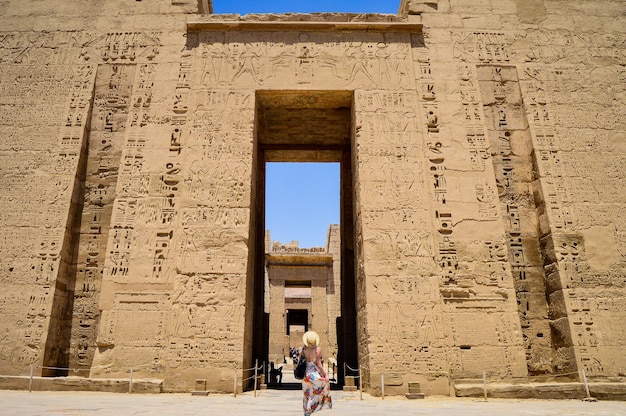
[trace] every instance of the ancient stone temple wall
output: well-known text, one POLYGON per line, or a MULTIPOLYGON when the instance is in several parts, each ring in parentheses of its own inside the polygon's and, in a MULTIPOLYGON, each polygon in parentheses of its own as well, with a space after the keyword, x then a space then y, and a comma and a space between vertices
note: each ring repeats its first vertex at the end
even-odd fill
MULTIPOLYGON (((490 2, 481 6, 458 1, 430 3, 409 0, 401 6, 408 12, 421 13, 437 97, 446 97, 446 106, 438 117, 451 142, 443 142, 437 153, 446 170, 445 187, 461 191, 455 199, 448 198, 453 227, 447 242, 456 258, 450 281, 440 287, 446 304, 446 287, 467 286, 467 272, 476 266, 478 243, 488 250, 487 262, 492 278, 503 272, 513 277, 529 375, 569 375, 584 370, 587 376, 624 376, 623 355, 614 353, 626 336, 621 325, 624 269, 623 256, 623 222, 619 213, 624 193, 624 179, 619 167, 624 162, 624 53, 623 6, 613 2, 490 2), (472 220, 486 225, 495 220, 502 228, 492 238, 469 228, 466 208, 458 205, 459 199, 477 204, 472 220), (487 180, 468 180, 485 172, 487 180), (507 271, 500 268, 504 259, 507 271)), ((450 253, 440 242, 440 259, 450 253)))
POLYGON ((0 41, 0 193, 0 374, 27 374, 32 364, 40 375, 67 375, 67 368, 84 377, 139 377, 164 379, 166 391, 191 391, 196 379, 206 379, 209 390, 232 391, 234 374, 245 379, 256 359, 265 359, 263 287, 264 163, 269 160, 341 162, 342 179, 341 267, 332 266, 342 293, 325 307, 341 316, 325 336, 339 351, 338 358, 360 366, 366 391, 393 393, 406 393, 408 382, 420 382, 427 393, 447 394, 452 384, 482 377, 519 383, 530 380, 578 380, 582 377, 619 381, 626 376, 625 279, 624 161, 626 152, 626 61, 624 2, 539 0, 405 0, 398 15, 211 15, 210 1, 121 1, 50 2, 10 0, 2 3, 0 41))

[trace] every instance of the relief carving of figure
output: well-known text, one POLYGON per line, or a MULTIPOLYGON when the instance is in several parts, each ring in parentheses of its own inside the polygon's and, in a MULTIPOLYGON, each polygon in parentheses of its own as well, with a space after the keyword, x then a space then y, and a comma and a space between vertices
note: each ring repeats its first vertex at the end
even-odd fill
POLYGON ((261 54, 255 50, 253 45, 247 43, 243 44, 239 42, 232 42, 228 47, 229 55, 227 59, 230 67, 230 77, 229 82, 231 85, 245 74, 249 75, 256 84, 261 84, 262 80, 260 77, 259 62, 261 54))
POLYGON ((203 67, 203 72, 201 82, 205 86, 224 85, 226 81, 223 78, 223 73, 227 71, 224 67, 226 65, 225 54, 227 53, 227 49, 223 43, 216 43, 206 46, 202 53, 203 67))
POLYGON ((380 61, 380 79, 379 84, 383 86, 383 78, 385 75, 390 86, 399 87, 408 87, 410 80, 410 70, 406 63, 408 55, 408 45, 403 43, 391 44, 387 44, 383 42, 379 42, 376 54, 380 61))
POLYGON ((350 73, 348 83, 352 84, 359 74, 364 75, 372 84, 376 84, 378 80, 374 78, 380 78, 379 73, 380 69, 378 59, 376 56, 375 44, 361 42, 356 45, 349 45, 346 54, 354 64, 350 73))

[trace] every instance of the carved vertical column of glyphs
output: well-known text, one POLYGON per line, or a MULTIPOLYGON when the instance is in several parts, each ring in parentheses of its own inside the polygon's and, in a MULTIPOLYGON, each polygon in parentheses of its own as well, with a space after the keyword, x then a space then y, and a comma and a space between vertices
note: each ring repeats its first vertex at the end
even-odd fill
MULTIPOLYGON (((120 170, 111 220, 104 279, 107 290, 104 302, 100 302, 102 314, 97 343, 102 349, 114 348, 115 354, 96 355, 93 373, 105 372, 110 360, 115 361, 115 371, 125 372, 133 365, 139 371, 159 372, 164 370, 163 357, 167 333, 168 290, 174 277, 174 236, 181 182, 180 170, 182 165, 182 127, 187 121, 187 99, 190 86, 186 81, 191 72, 191 56, 186 54, 177 65, 177 77, 172 86, 174 90, 170 99, 155 103, 156 85, 160 73, 169 69, 169 65, 152 63, 159 51, 159 34, 131 34, 141 47, 137 52, 139 63, 133 66, 133 88, 128 100, 125 122, 125 139, 120 162, 120 170), (136 289, 125 291, 120 289, 129 284, 136 289), (128 352, 127 346, 139 347, 128 352)), ((107 60, 122 60, 118 36, 113 44, 105 48, 107 60)), ((135 54, 125 53, 134 58, 135 54)))
MULTIPOLYGON (((425 156, 423 169, 420 176, 425 182, 427 195, 434 195, 435 219, 432 218, 432 210, 423 211, 430 218, 424 219, 423 226, 429 228, 428 239, 421 242, 423 249, 427 250, 435 261, 429 267, 424 269, 422 279, 428 279, 425 295, 416 302, 430 314, 430 318, 424 322, 429 324, 429 343, 420 346, 417 352, 421 355, 435 354, 429 358, 431 362, 421 373, 431 378, 441 375, 449 376, 450 369, 445 350, 445 329, 441 297, 438 290, 439 284, 438 270, 444 262, 436 253, 447 257, 452 269, 455 261, 454 243, 449 238, 452 226, 451 212, 446 208, 447 191, 445 157, 443 153, 444 140, 440 135, 439 126, 438 97, 430 60, 430 53, 421 36, 411 35, 413 69, 416 81, 418 113, 421 124, 419 130, 422 138, 421 155, 425 156)), ((423 209, 431 205, 424 198, 423 209)))
MULTIPOLYGON (((82 245, 78 262, 77 284, 72 337, 72 363, 75 368, 89 368, 93 357, 99 317, 98 303, 103 274, 122 281, 132 273, 130 262, 133 233, 139 214, 145 206, 138 199, 147 195, 148 177, 142 170, 146 143, 146 127, 149 121, 155 74, 155 64, 144 62, 138 65, 127 65, 129 58, 134 60, 135 54, 127 51, 111 56, 110 50, 116 50, 108 41, 104 48, 103 61, 112 60, 119 63, 101 66, 91 131, 89 169, 86 182, 88 191, 86 195, 81 232, 82 245), (112 244, 106 253, 108 238, 112 237, 112 244), (105 253, 109 263, 105 270, 105 253)), ((100 341, 103 346, 107 341, 100 341)))
MULTIPOLYGON (((134 88, 128 115, 128 129, 123 153, 112 222, 112 234, 109 238, 106 278, 119 285, 128 284, 152 288, 152 290, 133 290, 106 294, 110 303, 102 304, 102 318, 98 336, 98 346, 115 348, 116 353, 111 354, 119 372, 133 366, 136 370, 158 373, 165 370, 169 299, 169 288, 174 278, 174 239, 176 235, 175 224, 182 181, 180 174, 182 163, 182 127, 187 121, 187 101, 189 86, 186 80, 190 72, 191 58, 184 55, 177 65, 177 77, 172 98, 156 105, 153 98, 156 93, 158 74, 167 67, 145 61, 137 66, 134 88), (140 347, 129 353, 124 351, 128 345, 140 347)), ((99 359, 96 370, 101 371, 106 362, 99 359)))
MULTIPOLYGON (((64 124, 61 128, 59 134, 59 150, 58 154, 59 162, 68 178, 68 187, 71 192, 67 214, 67 223, 62 240, 62 246, 59 246, 60 262, 53 293, 52 308, 48 325, 44 361, 44 366, 51 367, 66 367, 68 361, 67 352, 69 344, 69 320, 72 294, 71 290, 73 281, 70 276, 72 269, 72 256, 74 252, 72 245, 76 237, 74 227, 76 214, 80 204, 78 200, 80 193, 81 185, 77 180, 80 176, 84 167, 87 146, 85 136, 87 119, 89 114, 95 74, 94 66, 84 65, 75 69, 76 74, 70 78, 71 87, 69 101, 64 124)), ((44 368, 42 374, 54 374, 56 370, 44 368)))
MULTIPOLYGON (((72 192, 71 201, 67 216, 67 223, 61 256, 61 260, 54 298, 46 345, 45 365, 53 367, 68 367, 69 356, 71 329, 71 319, 75 282, 73 278, 75 271, 74 257, 76 252, 74 247, 78 239, 77 220, 82 204, 80 200, 83 194, 82 176, 87 162, 88 137, 87 132, 95 85, 96 71, 95 66, 86 64, 76 68, 76 76, 72 77, 68 108, 65 113, 65 121, 59 133, 59 162, 66 174, 74 179, 71 186, 72 192), (63 286, 67 290, 60 290, 63 286)), ((54 374, 56 371, 44 371, 45 374, 54 374)))
POLYGON ((446 371, 439 299, 433 274, 432 243, 423 177, 425 169, 419 123, 417 91, 398 89, 402 74, 413 76, 412 53, 406 53, 411 41, 408 36, 402 39, 396 39, 387 51, 386 62, 401 73, 379 81, 384 85, 389 85, 388 89, 365 91, 357 90, 355 94, 356 118, 356 148, 354 152, 355 181, 358 185, 357 198, 357 244, 359 275, 357 281, 360 288, 359 300, 364 299, 365 305, 358 306, 367 310, 367 326, 360 329, 359 341, 367 340, 368 345, 367 357, 361 357, 360 364, 365 370, 372 388, 380 387, 380 373, 385 372, 386 385, 395 386, 424 375, 436 375, 446 371))
POLYGON ((183 136, 188 142, 183 174, 185 199, 181 207, 179 225, 182 235, 176 248, 178 273, 175 280, 174 312, 170 330, 171 345, 176 347, 176 358, 185 366, 214 366, 229 362, 240 362, 243 356, 241 349, 243 344, 245 284, 248 258, 247 243, 249 220, 252 155, 252 126, 254 103, 253 94, 249 91, 242 92, 223 89, 199 90, 195 95, 195 111, 187 133, 183 136), (190 344, 196 347, 190 354, 185 346, 190 344), (186 339, 187 334, 195 335, 193 340, 186 339))
MULTIPOLYGON (((624 297, 617 287, 623 287, 623 279, 612 279, 616 264, 610 264, 610 257, 604 258, 599 268, 591 269, 585 238, 594 226, 602 227, 603 252, 616 254, 615 239, 610 233, 621 226, 612 216, 604 217, 606 206, 615 202, 612 195, 605 199, 599 189, 609 189, 608 195, 615 190, 612 186, 605 186, 605 170, 612 172, 620 171, 611 167, 616 155, 609 155, 608 134, 615 126, 601 111, 593 121, 581 113, 578 105, 585 106, 591 110, 598 105, 599 96, 586 88, 594 84, 587 80, 583 89, 569 76, 574 71, 587 78, 591 75, 569 67, 550 70, 527 67, 524 72, 526 76, 524 100, 537 150, 537 162, 545 204, 545 220, 542 224, 545 237, 547 280, 549 299, 555 312, 551 314, 553 330, 567 341, 570 348, 564 356, 570 361, 563 366, 571 372, 584 370, 587 376, 617 374, 623 366, 622 353, 615 354, 615 347, 625 336, 618 322, 622 310, 615 306, 616 298, 624 297), (558 108, 564 96, 570 97, 575 90, 578 98, 565 113, 558 108), (586 131, 579 128, 584 125, 595 129, 586 131), (572 113, 580 114, 574 120, 572 113)), ((613 183, 619 187, 619 180, 613 183)))
MULTIPOLYGON (((444 299, 455 292, 448 289, 456 287, 459 269, 459 261, 457 247, 454 235, 455 212, 450 200, 447 156, 451 149, 452 141, 451 133, 442 133, 441 129, 440 108, 440 98, 437 94, 435 75, 432 68, 429 50, 423 44, 418 48, 414 48, 414 58, 415 71, 418 77, 419 102, 422 119, 425 144, 424 151, 426 158, 426 183, 430 186, 429 192, 433 197, 431 222, 435 231, 433 252, 437 261, 437 267, 435 271, 437 278, 437 282, 433 289, 437 294, 437 301, 441 302, 440 292, 444 299)), ((438 354, 446 358, 447 365, 438 369, 453 377, 460 376, 459 372, 467 369, 455 369, 455 360, 449 358, 450 352, 445 350, 446 341, 442 338, 443 348, 439 349, 438 354)), ((440 330, 446 338, 450 335, 445 333, 453 329, 452 320, 446 316, 446 308, 439 306, 439 312, 441 316, 438 323, 440 330)))
MULTIPOLYGON (((77 243, 79 248, 75 266, 75 283, 70 352, 70 368, 84 370, 87 376, 93 358, 99 313, 98 303, 104 270, 107 243, 110 231, 113 204, 116 197, 116 188, 131 102, 131 98, 135 74, 135 65, 118 64, 110 65, 105 64, 98 66, 91 119, 89 124, 88 155, 84 180, 85 188, 80 233, 77 243)), ((129 266, 119 265, 119 272, 129 266)))
POLYGON ((555 365, 551 330, 547 320, 548 312, 545 279, 540 244, 539 221, 539 211, 543 210, 542 206, 537 207, 534 194, 537 190, 535 164, 533 159, 534 151, 526 118, 522 110, 521 92, 515 67, 493 65, 478 67, 480 85, 486 117, 489 121, 489 144, 493 157, 496 180, 509 252, 509 258, 514 280, 519 315, 525 346, 527 367, 531 375, 553 373, 559 366, 555 365))
MULTIPOLYGON (((175 258, 174 289, 172 297, 172 310, 167 330, 169 341, 167 353, 169 366, 180 369, 192 369, 223 366, 227 363, 241 363, 243 352, 245 282, 248 264, 248 241, 252 179, 254 95, 250 90, 240 91, 218 88, 216 74, 211 70, 224 60, 224 56, 213 57, 203 53, 209 43, 224 35, 219 33, 209 33, 187 41, 195 47, 183 53, 175 92, 170 139, 170 161, 180 160, 180 165, 175 165, 180 197, 177 204, 174 231, 177 235, 170 257, 175 258)), ((208 383, 218 383, 224 380, 217 376, 208 383)))
POLYGON ((533 69, 526 69, 523 84, 523 98, 529 126, 534 138, 536 174, 538 179, 535 191, 541 204, 542 216, 538 224, 541 237, 541 244, 545 273, 546 297, 548 301, 550 325, 554 339, 553 347, 556 351, 554 365, 564 373, 574 373, 578 366, 572 346, 574 342, 571 330, 572 320, 568 310, 564 279, 569 276, 568 269, 580 267, 578 261, 582 259, 582 242, 580 237, 571 233, 571 221, 568 217, 567 204, 567 196, 561 185, 563 175, 559 161, 559 142, 553 117, 545 91, 546 86, 542 84, 533 69))
MULTIPOLYGON (((69 365, 73 370, 81 369, 75 375, 88 375, 94 355, 100 318, 99 301, 103 278, 112 274, 127 275, 130 258, 117 255, 119 246, 107 253, 109 237, 119 234, 112 218, 119 176, 123 172, 122 157, 129 126, 133 89, 136 82, 136 63, 154 59, 158 50, 158 39, 155 34, 148 34, 141 32, 114 32, 95 36, 91 33, 77 33, 74 38, 75 46, 80 47, 80 58, 97 66, 97 71, 91 116, 88 121, 89 135, 86 144, 86 156, 85 167, 79 178, 84 187, 84 193, 80 195, 82 212, 77 212, 77 240, 73 243, 76 256, 73 260, 72 278, 74 291, 73 307, 69 321, 71 326, 69 353, 69 365), (108 258, 114 258, 114 266, 109 270, 105 263, 108 258)), ((125 232, 130 235, 132 226, 125 224, 125 232)))
POLYGON ((452 34, 452 54, 461 61, 456 74, 458 84, 448 84, 455 92, 456 123, 453 127, 435 117, 437 106, 425 106, 426 121, 434 143, 428 147, 430 165, 435 197, 435 219, 439 234, 440 290, 444 303, 451 377, 478 377, 484 371, 501 377, 518 377, 527 375, 522 346, 522 341, 513 293, 513 280, 509 273, 505 242, 500 230, 497 190, 489 152, 490 143, 486 136, 486 130, 493 130, 492 117, 485 117, 475 64, 491 62, 508 62, 507 38, 501 33, 456 32, 452 34), (452 139, 459 132, 464 136, 464 140, 452 139), (480 224, 481 229, 471 227, 472 223, 480 224))
POLYGON ((364 286, 361 293, 367 304, 367 327, 363 336, 369 340, 369 358, 364 364, 369 367, 373 387, 378 382, 380 372, 385 371, 390 381, 394 374, 414 374, 440 368, 435 362, 438 340, 432 289, 429 279, 422 281, 419 277, 432 266, 429 254, 430 234, 427 225, 427 211, 419 208, 423 203, 424 192, 422 183, 423 165, 420 155, 415 92, 375 90, 371 91, 357 91, 355 96, 357 132, 354 169, 358 172, 359 193, 357 198, 358 210, 357 232, 361 232, 362 247, 358 247, 358 252, 367 254, 365 258, 359 258, 361 273, 359 284, 364 286), (406 322, 420 322, 429 330, 419 329, 406 322), (415 360, 415 348, 420 349, 421 360, 415 360), (385 368, 386 363, 395 363, 395 368, 385 368))
POLYGON ((619 214, 624 198, 624 124, 622 115, 626 80, 618 45, 623 45, 623 35, 598 35, 594 28, 566 30, 557 35, 545 28, 524 34, 532 43, 532 49, 527 53, 528 63, 521 74, 526 110, 534 140, 545 209, 541 229, 548 237, 544 241, 549 299, 554 308, 551 318, 554 334, 567 342, 562 351, 572 370, 585 371, 587 376, 616 376, 625 374, 626 361, 622 352, 626 331, 622 324, 624 315, 624 216, 619 214))
MULTIPOLYGON (((93 86, 94 67, 73 65, 65 60, 68 50, 59 47, 58 55, 51 54, 56 40, 52 35, 41 35, 35 42, 25 33, 3 33, 0 53, 3 57, 3 65, 0 71, 0 134, 4 139, 0 147, 0 185, 5 203, 0 211, 2 226, 0 233, 0 255, 2 262, 0 312, 4 318, 0 327, 3 336, 0 342, 0 367, 5 374, 22 373, 32 363, 37 373, 42 373, 41 364, 49 366, 65 364, 67 344, 56 334, 67 335, 64 323, 68 313, 68 271, 71 260, 72 214, 76 209, 75 196, 79 188, 75 181, 84 144, 84 128, 93 86)), ((60 33, 57 39, 68 40, 68 34, 60 33)))

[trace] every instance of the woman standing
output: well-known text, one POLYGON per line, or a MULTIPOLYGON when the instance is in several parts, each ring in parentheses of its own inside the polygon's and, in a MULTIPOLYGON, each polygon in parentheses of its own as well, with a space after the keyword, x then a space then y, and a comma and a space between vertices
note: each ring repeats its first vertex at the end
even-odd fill
POLYGON ((320 336, 314 331, 308 331, 303 336, 303 341, 304 345, 300 353, 305 357, 307 363, 305 376, 302 381, 303 396, 303 408, 305 416, 309 416, 314 412, 322 409, 326 404, 330 410, 332 407, 332 399, 330 395, 330 385, 329 380, 323 367, 322 356, 322 352, 319 346, 320 342, 320 336))

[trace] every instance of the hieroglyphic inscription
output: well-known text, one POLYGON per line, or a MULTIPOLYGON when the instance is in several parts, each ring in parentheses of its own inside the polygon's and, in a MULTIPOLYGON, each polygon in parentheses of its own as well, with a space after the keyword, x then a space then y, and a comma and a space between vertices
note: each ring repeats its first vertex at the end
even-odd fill
MULTIPOLYGON (((359 162, 359 180, 365 184, 361 198, 368 208, 364 212, 368 219, 367 224, 376 225, 368 220, 387 215, 388 209, 401 210, 412 206, 424 200, 424 190, 420 180, 424 172, 424 165, 413 144, 418 140, 418 127, 415 106, 415 94, 378 91, 373 92, 359 92, 357 98, 360 110, 358 118, 357 136, 359 140, 359 146, 357 150, 357 158, 359 162)), ((420 214, 413 213, 405 215, 399 212, 395 214, 398 230, 416 231, 425 225, 425 211, 420 214)), ((401 253, 396 250, 394 258, 401 253)))
POLYGON ((153 61, 159 52, 160 40, 160 32, 112 32, 93 37, 80 41, 81 51, 80 55, 84 61, 91 62, 113 64, 131 64, 139 62, 148 62, 153 61))
MULTIPOLYGON (((539 62, 543 65, 547 65, 565 61, 572 64, 577 68, 593 59, 606 59, 611 61, 624 54, 620 52, 624 39, 624 35, 616 33, 593 33, 593 31, 567 30, 571 28, 554 31, 544 27, 539 27, 530 33, 526 31, 515 34, 515 38, 525 40, 525 47, 517 49, 514 52, 522 61, 535 63, 539 62)), ((564 89, 567 85, 581 87, 575 83, 561 84, 564 89)))
POLYGON ((574 345, 578 348, 581 364, 588 376, 608 375, 621 376, 626 373, 626 364, 623 355, 619 353, 620 345, 623 345, 626 331, 624 327, 624 293, 616 289, 603 291, 585 289, 584 291, 578 290, 569 290, 567 300, 570 310, 574 345), (614 329, 611 331, 601 331, 600 323, 614 329))
POLYGON ((415 73, 420 75, 417 81, 421 88, 420 107, 422 115, 421 120, 425 120, 426 144, 426 171, 430 188, 429 192, 434 195, 434 210, 432 222, 437 230, 435 241, 437 252, 437 261, 443 285, 454 281, 458 265, 454 243, 451 236, 453 232, 453 214, 448 204, 448 186, 446 178, 446 149, 451 144, 447 137, 440 134, 440 120, 434 81, 428 50, 422 47, 415 35, 412 40, 413 48, 413 62, 415 73))
POLYGON ((565 204, 566 200, 564 193, 558 189, 563 174, 561 170, 559 145, 560 141, 556 134, 556 130, 547 99, 545 90, 547 86, 541 80, 541 76, 534 68, 527 68, 524 73, 527 77, 519 84, 523 90, 524 103, 526 108, 527 118, 531 131, 534 136, 538 154, 537 161, 539 173, 544 179, 542 183, 544 196, 550 223, 554 228, 566 230, 571 229, 570 225, 572 220, 568 217, 565 204))
POLYGON ((455 57, 466 62, 481 63, 505 63, 510 61, 510 50, 506 34, 494 32, 473 32, 467 33, 462 32, 453 34, 453 48, 455 57))
POLYGON ((171 368, 202 368, 219 366, 227 363, 234 367, 242 351, 241 346, 237 341, 243 336, 244 316, 244 307, 240 305, 213 305, 209 308, 201 308, 196 305, 179 305, 174 311, 172 323, 170 343, 168 347, 168 360, 167 365, 171 368), (191 337, 184 334, 197 334, 191 337), (215 319, 216 316, 223 319, 215 319))
MULTIPOLYGON (((357 196, 363 221, 357 233, 362 234, 364 252, 369 254, 364 260, 369 271, 367 293, 370 324, 367 329, 367 335, 373 347, 370 352, 374 369, 389 362, 397 362, 403 371, 431 375, 441 374, 447 372, 447 364, 442 359, 443 347, 442 318, 436 281, 417 278, 420 274, 433 273, 435 268, 432 257, 433 238, 428 210, 414 210, 416 205, 426 204, 428 191, 423 181, 431 166, 424 161, 423 152, 418 150, 422 141, 422 130, 435 134, 438 126, 435 111, 426 126, 422 125, 422 112, 434 109, 435 90, 431 79, 423 75, 429 70, 427 61, 402 63, 414 67, 409 71, 425 81, 418 92, 411 92, 391 90, 359 91, 355 94, 357 137, 356 159, 360 192, 357 196), (379 273, 391 266, 394 270, 394 276, 379 273), (420 99, 426 104, 421 106, 420 99)), ((373 77, 371 61, 364 59, 362 65, 354 68, 352 77, 373 77)), ((437 179, 432 173, 433 180, 445 184, 443 169, 437 179)), ((414 49, 423 49, 416 39, 414 49)), ((362 53, 374 53, 366 48, 362 53)))
MULTIPOLYGON (((19 65, 27 71, 48 71, 51 78, 63 79, 63 70, 61 66, 68 68, 76 63, 80 53, 80 40, 81 34, 75 31, 32 31, 0 32, 0 64, 19 65)), ((53 99, 54 94, 38 96, 39 99, 53 99)), ((2 95, 4 99, 8 95, 2 95)))
POLYGON ((514 313, 507 313, 502 300, 476 300, 470 301, 449 301, 448 305, 449 313, 447 314, 452 346, 450 353, 450 373, 477 377, 485 373, 504 378, 526 373, 524 366, 524 361, 517 344, 520 339, 516 329, 517 321, 514 313), (477 323, 472 325, 467 322, 477 323))
MULTIPOLYGON (((101 288, 107 243, 110 233, 111 213, 119 171, 120 159, 130 105, 135 72, 135 65, 101 65, 98 69, 89 134, 87 168, 85 175, 85 192, 80 234, 78 244, 85 248, 79 251, 75 266, 75 284, 70 353, 70 367, 88 372, 93 358, 99 317, 98 301, 101 288)), ((68 124, 76 118, 71 115, 67 117, 68 124)), ((77 105, 79 109, 81 100, 76 98, 77 105)))
POLYGON ((447 365, 443 359, 443 324, 436 280, 430 279, 425 281, 414 276, 372 276, 372 291, 368 298, 372 303, 370 334, 374 347, 371 353, 376 356, 375 361, 386 362, 398 362, 393 371, 402 370, 419 374, 437 375, 447 371, 447 365), (407 325, 408 321, 416 325, 407 325))
POLYGON ((22 368, 33 363, 41 363, 44 353, 44 342, 48 361, 55 359, 67 340, 48 336, 48 332, 59 328, 64 309, 54 301, 66 298, 67 275, 58 272, 67 265, 69 248, 64 246, 68 223, 71 224, 72 201, 81 153, 84 149, 85 120, 89 110, 95 72, 93 66, 57 66, 50 60, 46 66, 33 65, 48 60, 40 46, 52 41, 51 37, 43 34, 29 40, 18 34, 2 34, 0 44, 4 57, 10 60, 10 65, 3 65, 0 75, 1 107, 0 132, 5 139, 0 147, 0 158, 9 157, 0 170, 0 183, 5 201, 0 215, 9 221, 2 223, 0 250, 9 274, 1 279, 7 284, 19 284, 20 289, 16 291, 5 288, 7 294, 23 293, 29 297, 11 299, 14 307, 20 305, 29 312, 23 316, 3 302, 0 311, 5 317, 0 331, 6 334, 0 346, 6 367, 22 368), (28 285, 29 291, 24 291, 24 285, 28 285), (45 139, 40 135, 45 132, 45 139))
POLYGON ((548 308, 545 298, 546 289, 541 259, 538 252, 540 244, 535 228, 526 224, 538 224, 537 209, 534 199, 529 197, 524 185, 532 182, 533 178, 529 173, 534 165, 530 132, 525 126, 525 120, 521 118, 516 109, 520 104, 521 92, 516 69, 505 66, 478 66, 480 93, 486 100, 485 114, 491 128, 488 132, 490 149, 494 159, 494 166, 504 226, 507 234, 508 258, 513 275, 528 369, 531 374, 543 374, 555 371, 555 365, 545 351, 552 348, 551 334, 543 318, 548 308))
MULTIPOLYGON (((214 60, 206 62, 207 54, 182 53, 171 111, 167 163, 159 192, 165 197, 165 205, 160 208, 159 232, 156 240, 153 277, 158 280, 160 273, 169 273, 175 284, 168 327, 169 343, 164 354, 168 361, 163 363, 173 368, 210 367, 223 362, 237 362, 241 350, 236 341, 241 336, 244 326, 242 300, 244 279, 248 255, 246 242, 249 222, 250 179, 252 163, 252 137, 254 125, 254 96, 252 92, 205 88, 210 77, 211 86, 219 85, 222 75, 220 65, 223 56, 213 56, 214 60), (194 78, 196 65, 212 68, 199 79, 194 78), (163 232, 169 227, 178 227, 174 234, 163 232), (200 82, 200 88, 192 91, 195 82, 200 82), (184 192, 184 201, 177 198, 184 192), (170 263, 172 258, 176 259, 174 275, 174 263, 170 263)), ((251 57, 244 54, 232 62, 242 72, 231 74, 236 79, 250 77, 251 57)))
POLYGON ((139 1, 121 8, 114 1, 77 11, 72 4, 9 1, 0 35, 0 262, 0 373, 26 374, 29 364, 56 363, 85 370, 76 375, 128 375, 128 368, 167 379, 165 388, 184 391, 200 368, 218 389, 231 388, 232 369, 246 367, 265 347, 255 343, 265 335, 246 319, 268 306, 255 290, 255 230, 262 204, 259 164, 265 150, 255 101, 280 89, 305 98, 316 90, 354 92, 349 111, 341 169, 352 185, 342 191, 346 224, 341 256, 355 265, 333 271, 344 278, 356 269, 356 305, 335 303, 333 309, 359 313, 340 317, 358 330, 358 364, 371 390, 377 369, 384 369, 397 393, 413 377, 479 377, 484 370, 495 379, 524 378, 523 351, 531 374, 561 375, 578 367, 592 377, 624 377, 624 305, 626 234, 623 166, 626 159, 624 104, 626 80, 624 36, 619 25, 620 1, 559 2, 559 7, 504 6, 495 2, 403 2, 402 8, 422 15, 333 15, 192 16, 195 12, 210 13, 207 0, 139 1), (72 345, 65 326, 71 314, 72 345))
POLYGON ((402 88, 408 86, 413 79, 407 35, 396 33, 377 34, 373 33, 364 34, 364 41, 355 42, 347 41, 339 34, 308 32, 293 33, 298 39, 298 43, 284 42, 284 34, 277 32, 268 32, 262 37, 244 32, 203 32, 198 35, 198 43, 201 50, 202 72, 200 80, 204 86, 244 85, 268 87, 278 87, 285 82, 290 82, 295 85, 306 86, 342 87, 351 86, 357 88, 374 85, 380 88, 402 88))
POLYGON ((183 234, 176 249, 179 254, 179 267, 183 270, 201 270, 222 273, 238 273, 245 270, 246 250, 243 240, 248 222, 248 205, 250 190, 249 178, 251 166, 251 138, 253 130, 253 95, 247 91, 238 92, 217 89, 200 91, 195 97, 197 108, 191 115, 192 120, 188 124, 187 144, 191 150, 189 156, 185 159, 186 167, 182 182, 188 193, 189 203, 182 210, 183 234))

